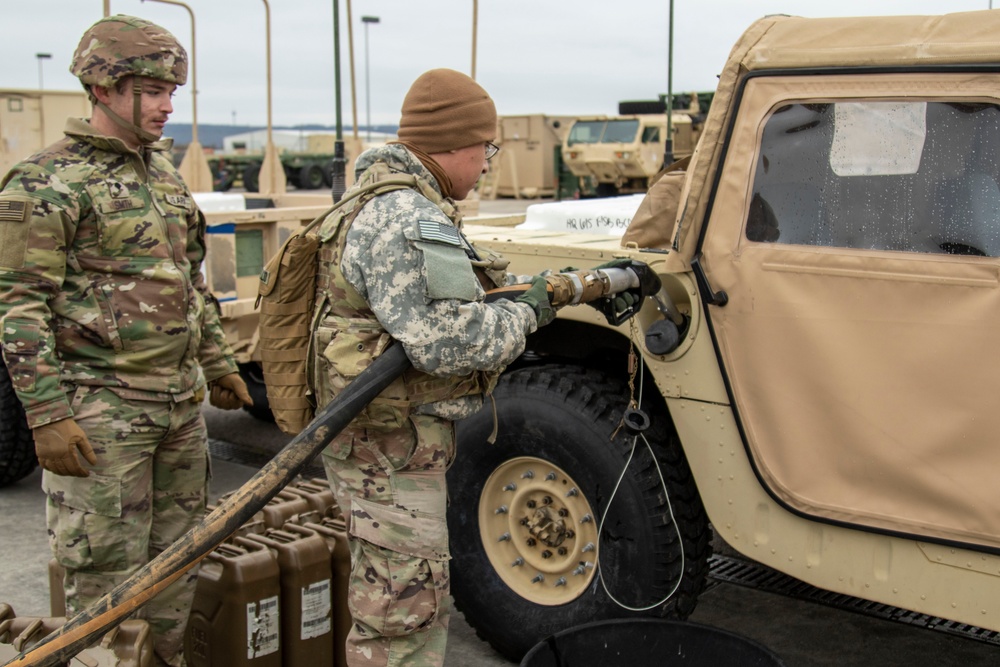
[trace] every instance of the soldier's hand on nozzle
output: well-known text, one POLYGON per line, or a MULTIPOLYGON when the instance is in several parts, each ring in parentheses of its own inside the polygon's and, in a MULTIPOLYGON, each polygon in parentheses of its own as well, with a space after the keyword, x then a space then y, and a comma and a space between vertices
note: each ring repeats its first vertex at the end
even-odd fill
POLYGON ((97 458, 84 432, 72 418, 68 418, 36 427, 32 430, 37 458, 42 468, 58 475, 80 477, 89 477, 89 471, 81 465, 77 451, 92 465, 97 464, 97 458))
POLYGON ((537 276, 532 279, 531 286, 514 301, 528 304, 534 310, 537 318, 537 324, 539 328, 551 322, 555 317, 555 311, 552 307, 548 295, 548 284, 545 278, 541 276, 537 276))
POLYGON ((252 406, 253 402, 250 396, 246 385, 239 373, 230 373, 211 382, 209 396, 210 404, 218 408, 228 410, 237 409, 245 406, 252 406))

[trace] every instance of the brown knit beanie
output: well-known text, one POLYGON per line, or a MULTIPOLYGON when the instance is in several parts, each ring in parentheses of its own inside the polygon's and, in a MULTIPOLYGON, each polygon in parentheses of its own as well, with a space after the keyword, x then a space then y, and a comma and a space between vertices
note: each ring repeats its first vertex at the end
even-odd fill
POLYGON ((494 103, 487 92, 470 77, 457 71, 442 68, 428 71, 417 78, 404 98, 398 136, 400 142, 413 145, 429 154, 440 153, 494 140, 497 132, 497 115, 494 103))

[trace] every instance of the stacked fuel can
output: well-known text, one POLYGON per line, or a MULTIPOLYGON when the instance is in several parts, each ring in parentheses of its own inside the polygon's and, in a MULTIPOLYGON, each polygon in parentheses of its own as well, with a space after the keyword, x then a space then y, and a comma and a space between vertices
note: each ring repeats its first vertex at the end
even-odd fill
POLYGON ((344 643, 351 624, 345 601, 350 558, 344 523, 325 480, 298 479, 280 492, 257 514, 203 561, 185 639, 185 656, 188 667, 228 666, 251 667, 301 667, 305 665, 344 665, 344 643))

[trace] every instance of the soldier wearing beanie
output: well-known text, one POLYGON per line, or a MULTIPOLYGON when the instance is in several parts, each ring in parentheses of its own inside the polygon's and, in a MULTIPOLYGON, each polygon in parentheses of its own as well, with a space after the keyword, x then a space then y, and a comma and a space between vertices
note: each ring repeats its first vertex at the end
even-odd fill
POLYGON ((490 95, 470 77, 452 70, 434 69, 418 77, 404 99, 397 141, 365 152, 357 158, 354 190, 369 190, 330 215, 319 228, 320 258, 313 332, 310 385, 319 408, 325 405, 390 345, 402 345, 414 366, 377 398, 322 452, 329 483, 348 522, 352 562, 348 601, 354 623, 346 644, 346 665, 435 667, 443 664, 448 627, 449 553, 445 509, 447 495, 445 473, 456 454, 453 422, 477 411, 494 387, 499 373, 525 350, 525 337, 553 318, 543 278, 535 277, 529 290, 515 301, 484 302, 485 291, 517 279, 505 273, 506 262, 479 247, 474 249, 461 232, 461 216, 455 203, 469 195, 495 152, 497 113, 490 95), (386 191, 369 189, 380 182, 386 191))

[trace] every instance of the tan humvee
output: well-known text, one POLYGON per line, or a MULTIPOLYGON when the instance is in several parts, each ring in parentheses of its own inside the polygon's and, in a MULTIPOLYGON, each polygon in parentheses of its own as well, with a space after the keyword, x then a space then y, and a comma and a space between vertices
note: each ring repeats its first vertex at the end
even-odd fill
POLYGON ((815 19, 770 16, 749 26, 728 60, 689 170, 668 175, 653 185, 625 237, 469 226, 469 237, 510 257, 512 272, 526 274, 564 266, 588 267, 622 256, 650 263, 666 290, 658 305, 650 300, 632 325, 611 328, 597 312, 584 306, 564 309, 554 323, 530 338, 526 357, 506 373, 495 394, 497 444, 485 444, 495 424, 492 407, 460 424, 450 507, 453 595, 471 624, 500 651, 515 658, 546 635, 577 623, 612 616, 689 614, 705 582, 710 522, 721 538, 743 555, 823 589, 1000 631, 1000 464, 998 396, 1000 304, 1000 12, 984 11, 941 16, 815 19))

